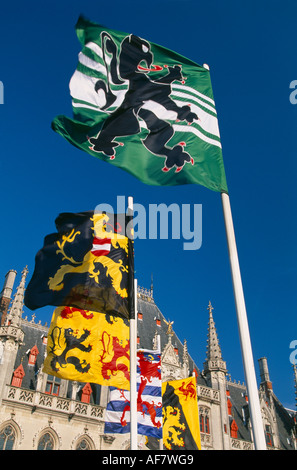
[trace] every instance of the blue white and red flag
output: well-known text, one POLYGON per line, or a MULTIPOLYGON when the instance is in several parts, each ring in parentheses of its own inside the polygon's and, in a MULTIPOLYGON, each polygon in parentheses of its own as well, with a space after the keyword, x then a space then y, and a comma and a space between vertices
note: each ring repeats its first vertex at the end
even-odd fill
MULTIPOLYGON (((160 354, 155 351, 145 350, 137 350, 137 412, 138 434, 155 437, 161 440, 162 436, 162 399, 161 376, 161 359, 160 354)), ((105 428, 105 433, 130 433, 130 392, 126 390, 110 387, 110 399, 106 409, 105 428)))

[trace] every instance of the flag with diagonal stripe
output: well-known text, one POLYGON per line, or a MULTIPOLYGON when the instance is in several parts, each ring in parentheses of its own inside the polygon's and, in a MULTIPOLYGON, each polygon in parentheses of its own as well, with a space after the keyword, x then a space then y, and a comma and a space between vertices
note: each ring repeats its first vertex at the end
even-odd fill
POLYGON ((189 378, 166 382, 162 383, 163 422, 163 441, 164 449, 171 450, 201 450, 201 445, 200 430, 198 409, 196 381, 195 377, 189 377, 189 378))
POLYGON ((125 170, 147 184, 156 185, 178 185, 190 183, 203 185, 212 190, 222 192, 228 192, 225 174, 217 115, 208 68, 200 65, 172 51, 134 35, 108 29, 80 17, 76 26, 76 32, 82 46, 78 59, 78 65, 70 81, 70 92, 72 100, 73 120, 63 115, 55 117, 52 123, 52 128, 79 149, 125 170))

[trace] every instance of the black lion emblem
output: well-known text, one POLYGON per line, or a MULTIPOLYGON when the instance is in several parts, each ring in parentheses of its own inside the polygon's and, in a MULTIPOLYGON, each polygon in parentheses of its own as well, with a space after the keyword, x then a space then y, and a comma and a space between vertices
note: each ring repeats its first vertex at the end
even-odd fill
POLYGON ((82 344, 88 337, 91 332, 84 328, 84 333, 79 337, 75 336, 74 332, 71 328, 63 329, 64 333, 64 340, 66 344, 64 349, 60 355, 55 354, 56 344, 54 337, 56 333, 55 329, 58 329, 58 341, 57 343, 59 347, 62 333, 62 328, 56 327, 52 331, 50 336, 52 340, 53 345, 50 352, 53 356, 51 363, 51 367, 53 371, 58 372, 60 367, 62 368, 68 364, 73 364, 75 368, 78 372, 85 373, 90 369, 90 364, 84 360, 80 361, 78 357, 74 356, 70 356, 66 357, 69 352, 73 349, 78 349, 84 352, 89 352, 93 349, 91 345, 86 346, 82 344))
POLYGON ((189 105, 179 106, 169 97, 172 91, 171 85, 174 81, 185 82, 182 73, 182 67, 178 65, 167 67, 167 74, 158 79, 153 80, 148 76, 148 72, 154 70, 162 70, 162 67, 153 65, 153 56, 149 42, 134 35, 127 36, 122 42, 119 55, 117 53, 117 47, 112 38, 107 32, 101 32, 103 56, 107 71, 107 81, 98 80, 95 85, 96 92, 103 92, 106 102, 101 109, 106 110, 116 101, 116 95, 111 91, 110 82, 116 85, 128 84, 128 89, 121 104, 105 121, 102 128, 96 137, 89 138, 92 151, 101 152, 111 159, 115 158, 115 148, 122 144, 113 140, 117 137, 134 135, 140 132, 139 119, 144 120, 149 134, 142 142, 150 153, 165 158, 163 171, 168 171, 175 166, 177 172, 181 170, 186 162, 194 163, 192 158, 184 149, 185 144, 182 142, 172 147, 166 145, 174 134, 174 129, 168 121, 157 116, 151 109, 155 106, 161 107, 166 112, 174 112, 177 120, 186 122, 190 124, 199 117, 192 112, 189 105), (107 62, 107 53, 109 58, 109 66, 107 62))

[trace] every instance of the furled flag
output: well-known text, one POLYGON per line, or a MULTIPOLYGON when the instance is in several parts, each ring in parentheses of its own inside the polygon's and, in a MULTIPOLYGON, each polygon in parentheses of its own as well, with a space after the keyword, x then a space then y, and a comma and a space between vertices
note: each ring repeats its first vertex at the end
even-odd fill
POLYGON ((196 386, 196 379, 193 377, 190 378, 167 382, 162 383, 163 419, 163 441, 164 449, 173 450, 200 450, 201 448, 198 410, 196 386))
POLYGON ((79 213, 62 213, 57 217, 56 222, 57 233, 52 234, 45 237, 43 248, 36 254, 34 271, 25 293, 25 305, 32 310, 46 305, 75 307, 79 309, 93 311, 128 318, 133 304, 133 278, 134 274, 133 259, 133 241, 130 235, 130 217, 123 214, 110 214, 91 211, 79 213))
POLYGON ((190 183, 199 184, 215 191, 228 192, 227 187, 216 110, 213 96, 209 70, 174 52, 134 35, 111 30, 80 17, 76 26, 76 32, 82 46, 82 50, 79 55, 77 68, 70 81, 70 92, 72 99, 73 119, 59 115, 52 121, 52 128, 79 149, 125 170, 147 184, 156 185, 178 185, 190 183))
POLYGON ((44 362, 43 371, 48 374, 56 376, 63 379, 107 385, 123 388, 130 388, 130 361, 129 338, 129 321, 116 316, 106 315, 97 312, 82 310, 68 306, 55 308, 48 334, 47 355, 44 362))
MULTIPOLYGON (((137 412, 138 434, 155 437, 161 440, 162 436, 162 407, 161 384, 161 361, 160 354, 155 351, 143 350, 137 350, 137 412)), ((110 388, 110 399, 106 409, 105 428, 105 433, 130 433, 130 392, 123 389, 110 388)))

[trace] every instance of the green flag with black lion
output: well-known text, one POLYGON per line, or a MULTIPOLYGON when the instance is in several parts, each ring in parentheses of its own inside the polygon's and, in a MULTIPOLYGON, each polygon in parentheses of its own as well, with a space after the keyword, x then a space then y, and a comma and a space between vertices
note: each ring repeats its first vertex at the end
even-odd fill
POLYGON ((70 81, 70 92, 72 100, 73 119, 60 115, 53 120, 52 128, 75 146, 93 156, 129 172, 143 182, 152 185, 178 185, 192 183, 202 185, 217 192, 228 192, 227 188, 217 116, 208 67, 200 65, 172 51, 134 35, 111 30, 80 17, 76 26, 76 32, 82 46, 78 59, 78 65, 70 81))

